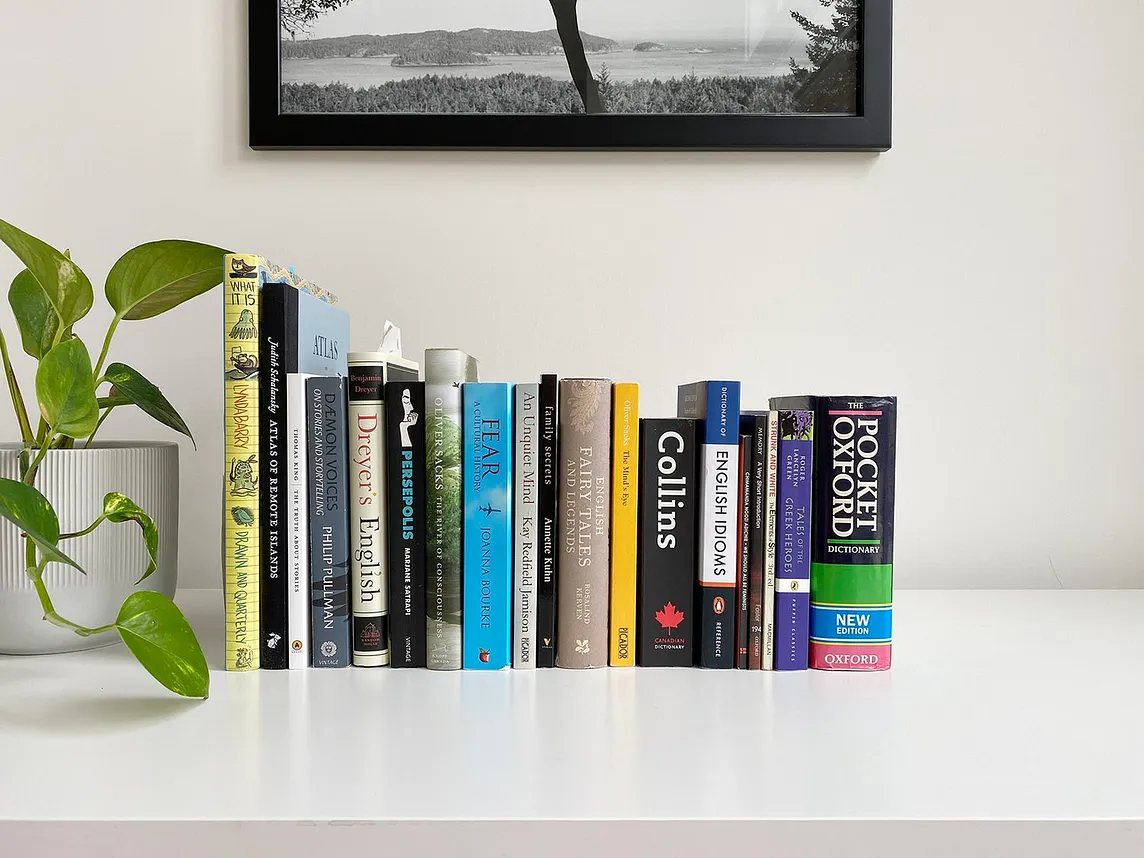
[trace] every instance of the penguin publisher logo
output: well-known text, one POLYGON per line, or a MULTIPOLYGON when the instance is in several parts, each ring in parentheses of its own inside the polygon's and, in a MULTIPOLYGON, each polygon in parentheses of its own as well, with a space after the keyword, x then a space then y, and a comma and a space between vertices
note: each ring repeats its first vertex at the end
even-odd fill
POLYGON ((725 610, 725 602, 722 596, 717 596, 713 602, 713 610, 716 615, 721 615, 725 610))

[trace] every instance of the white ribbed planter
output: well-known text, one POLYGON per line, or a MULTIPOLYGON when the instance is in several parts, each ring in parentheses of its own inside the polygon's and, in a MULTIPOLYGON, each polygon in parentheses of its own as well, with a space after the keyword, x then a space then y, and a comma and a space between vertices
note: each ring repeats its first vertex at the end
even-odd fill
MULTIPOLYGON (((35 485, 55 507, 63 533, 82 530, 101 514, 104 495, 115 490, 127 496, 152 517, 160 533, 157 570, 137 587, 135 583, 146 569, 147 555, 140 528, 134 522, 104 523, 91 534, 64 542, 61 548, 88 572, 88 576, 56 562, 45 569, 44 579, 58 613, 75 623, 93 627, 113 622, 124 599, 135 589, 156 590, 170 597, 175 594, 177 571, 179 468, 178 444, 171 442, 107 443, 97 443, 93 448, 51 451, 43 460, 35 485)), ((24 544, 15 525, 0 519, 0 654, 43 654, 87 649, 107 645, 119 639, 114 631, 86 639, 45 622, 36 592, 25 573, 24 544)), ((19 445, 0 445, 0 476, 19 480, 19 445)))

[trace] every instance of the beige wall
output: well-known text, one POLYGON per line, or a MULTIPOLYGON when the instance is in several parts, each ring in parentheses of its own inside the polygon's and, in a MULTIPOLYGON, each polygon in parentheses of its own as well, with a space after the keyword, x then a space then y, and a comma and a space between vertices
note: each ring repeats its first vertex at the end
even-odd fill
MULTIPOLYGON (((669 414, 676 383, 704 376, 741 376, 749 404, 773 394, 814 390, 901 395, 897 581, 902 586, 1140 586, 1144 461, 1136 430, 1143 420, 1140 237, 1144 230, 1144 111, 1138 55, 1144 3, 1110 0, 1098 8, 1059 0, 897 2, 894 149, 886 155, 258 153, 245 146, 245 3, 234 0, 82 2, 1 0, 0 24, 0 216, 71 252, 98 284, 120 251, 156 237, 187 237, 269 254, 339 292, 354 315, 354 346, 373 346, 386 316, 401 323, 410 353, 431 345, 457 345, 481 357, 486 379, 522 380, 542 372, 602 374, 642 382, 646 412, 669 414), (882 336, 863 344, 848 335, 882 320, 882 336), (599 315, 608 301, 633 309, 630 321, 599 315), (554 314, 546 328, 531 323, 528 300, 554 314), (727 308, 705 300, 722 293, 727 308)), ((182 582, 193 587, 217 585, 221 465, 219 300, 216 292, 154 322, 123 325, 113 355, 142 369, 166 391, 196 432, 200 449, 183 448, 182 582)), ((144 420, 115 417, 109 436, 168 437, 144 420)), ((96 350, 107 315, 101 304, 80 332, 96 350)), ((14 259, 0 254, 0 281, 17 272, 14 259)))

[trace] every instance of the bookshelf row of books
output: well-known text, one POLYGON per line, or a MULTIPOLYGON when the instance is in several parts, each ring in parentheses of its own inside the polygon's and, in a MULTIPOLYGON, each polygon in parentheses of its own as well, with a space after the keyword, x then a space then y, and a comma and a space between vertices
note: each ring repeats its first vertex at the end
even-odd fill
POLYGON ((679 386, 675 417, 642 416, 638 384, 545 375, 515 384, 479 381, 478 360, 458 349, 428 349, 422 366, 391 352, 348 353, 349 320, 334 296, 259 257, 229 256, 225 294, 226 458, 224 577, 227 669, 369 666, 487 669, 695 666, 752 670, 884 670, 890 666, 896 409, 894 397, 797 397, 770 399, 760 411, 743 408, 739 381, 705 381, 679 386))

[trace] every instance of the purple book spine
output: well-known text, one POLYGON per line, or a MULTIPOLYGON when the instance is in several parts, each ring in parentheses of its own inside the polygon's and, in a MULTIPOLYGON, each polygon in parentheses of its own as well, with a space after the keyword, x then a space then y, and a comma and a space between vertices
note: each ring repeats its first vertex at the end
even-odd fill
POLYGON ((774 670, 807 670, 808 666, 810 616, 811 504, 812 492, 814 413, 808 410, 779 411, 780 439, 779 444, 778 529, 776 576, 774 670))

